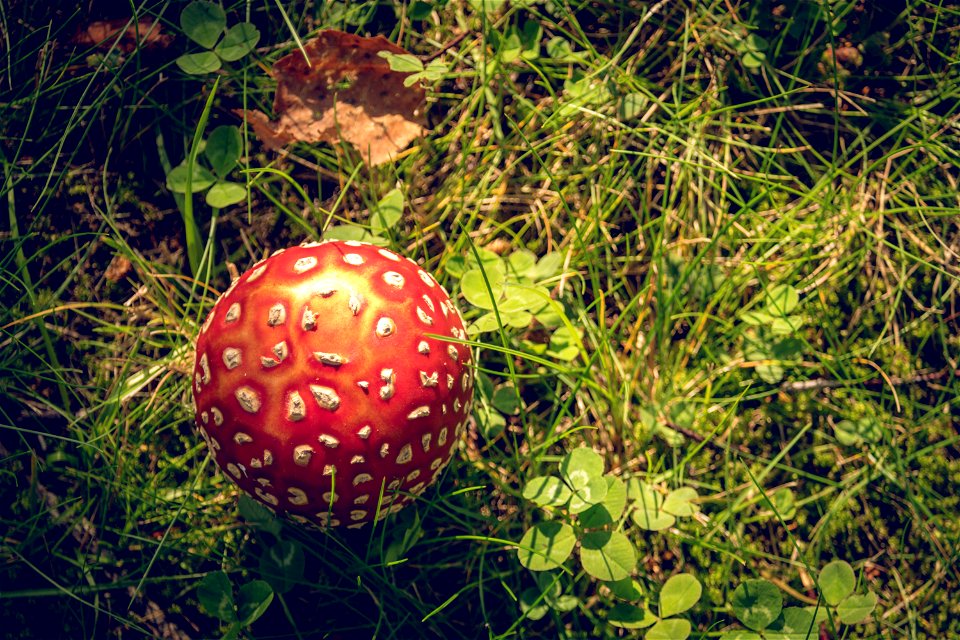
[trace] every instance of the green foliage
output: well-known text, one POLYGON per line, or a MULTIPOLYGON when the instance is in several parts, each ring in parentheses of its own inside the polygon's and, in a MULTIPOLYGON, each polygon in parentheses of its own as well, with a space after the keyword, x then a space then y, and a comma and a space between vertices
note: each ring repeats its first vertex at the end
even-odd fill
MULTIPOLYGON (((243 201, 247 195, 247 187, 243 184, 230 181, 226 178, 238 164, 242 153, 242 141, 239 129, 232 125, 223 125, 213 130, 207 138, 203 146, 203 157, 210 166, 210 170, 201 164, 193 164, 192 181, 190 185, 191 194, 206 191, 205 201, 212 208, 223 208, 243 201)), ((167 174, 166 185, 169 190, 178 194, 187 194, 188 160, 184 160, 167 174)))
POLYGON ((447 269, 450 274, 459 277, 461 293, 468 303, 480 311, 480 315, 468 311, 466 317, 473 320, 468 327, 468 333, 472 336, 500 330, 501 326, 506 329, 525 329, 535 321, 546 327, 562 333, 548 345, 523 343, 535 353, 551 355, 563 360, 573 360, 580 350, 570 350, 571 346, 577 346, 579 336, 571 335, 565 323, 562 307, 553 300, 545 284, 560 273, 563 259, 559 253, 549 253, 538 260, 531 251, 520 249, 503 258, 485 249, 478 249, 476 257, 472 252, 465 259, 456 258, 448 262, 447 269))
POLYGON ((746 358, 753 360, 760 361, 756 368, 757 373, 765 383, 776 384, 782 380, 786 372, 785 361, 792 361, 802 354, 804 347, 803 342, 795 336, 804 326, 806 319, 795 313, 800 303, 799 294, 795 288, 786 284, 780 284, 764 292, 762 306, 741 312, 740 319, 746 325, 753 328, 748 335, 749 340, 744 350, 746 358))
POLYGON ((256 46, 260 38, 260 32, 253 24, 246 22, 239 23, 227 28, 227 16, 219 4, 205 0, 193 0, 182 10, 180 17, 180 26, 186 36, 195 43, 208 50, 203 52, 184 54, 176 58, 176 63, 184 73, 191 75, 202 75, 218 71, 224 62, 235 62, 249 54, 256 46))
POLYGON ((223 638, 235 638, 241 630, 251 625, 265 613, 274 598, 274 591, 267 582, 260 580, 250 581, 240 586, 237 599, 235 599, 231 581, 225 572, 219 571, 207 574, 197 587, 197 598, 208 613, 228 626, 223 638))
POLYGON ((823 602, 814 607, 784 607, 782 594, 775 584, 763 579, 753 579, 742 582, 731 595, 729 605, 737 619, 746 627, 757 633, 746 632, 736 629, 724 632, 720 637, 724 640, 741 640, 748 638, 771 640, 810 640, 819 637, 819 625, 841 623, 848 626, 865 622, 878 604, 878 598, 872 591, 854 593, 857 580, 852 567, 846 561, 836 560, 827 564, 820 570, 818 582, 823 602))
POLYGON ((431 83, 435 83, 443 79, 450 69, 441 60, 432 60, 426 65, 417 57, 411 54, 398 54, 386 51, 379 51, 378 56, 386 59, 392 71, 411 74, 404 79, 404 86, 410 87, 419 82, 424 81, 431 83))
POLYGON ((733 593, 730 604, 738 620, 748 628, 759 631, 769 626, 780 616, 783 606, 783 599, 780 590, 774 585, 768 581, 760 579, 751 579, 741 583, 733 593))

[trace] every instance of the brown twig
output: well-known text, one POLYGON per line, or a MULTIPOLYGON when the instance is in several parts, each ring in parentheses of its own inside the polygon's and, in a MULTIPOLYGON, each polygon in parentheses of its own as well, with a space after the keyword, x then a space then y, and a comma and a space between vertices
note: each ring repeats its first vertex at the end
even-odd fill
MULTIPOLYGON (((885 384, 890 384, 898 386, 925 383, 936 381, 952 375, 960 377, 960 369, 945 368, 937 371, 925 371, 911 376, 897 377, 891 377, 886 380, 879 378, 873 378, 857 383, 863 386, 881 386, 885 384)), ((822 378, 784 382, 781 386, 782 391, 799 391, 840 388, 852 385, 851 381, 822 378)))
POLYGON ((743 454, 748 454, 749 450, 745 447, 741 445, 732 446, 716 442, 712 439, 708 440, 700 434, 687 428, 668 420, 664 422, 667 427, 696 442, 704 444, 720 452, 726 452, 732 449, 737 452, 743 454))

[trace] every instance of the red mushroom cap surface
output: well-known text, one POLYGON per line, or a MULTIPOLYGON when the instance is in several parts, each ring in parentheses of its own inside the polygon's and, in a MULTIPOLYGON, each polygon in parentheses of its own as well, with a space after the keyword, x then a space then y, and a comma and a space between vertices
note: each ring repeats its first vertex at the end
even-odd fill
POLYGON ((464 340, 464 322, 443 287, 413 261, 371 244, 349 241, 328 241, 280 250, 247 271, 216 301, 197 338, 194 392, 197 425, 222 470, 242 489, 276 511, 323 526, 359 526, 397 510, 430 485, 451 458, 469 412, 473 391, 470 348, 433 335, 464 340))

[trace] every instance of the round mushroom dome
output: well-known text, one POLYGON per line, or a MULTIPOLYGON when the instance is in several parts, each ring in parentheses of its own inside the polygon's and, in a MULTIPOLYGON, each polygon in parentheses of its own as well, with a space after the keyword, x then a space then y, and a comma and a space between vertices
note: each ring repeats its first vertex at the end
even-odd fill
POLYGON ((442 286, 413 261, 374 245, 350 241, 328 241, 280 250, 245 273, 216 301, 197 338, 194 392, 197 424, 217 463, 240 488, 276 511, 323 526, 357 527, 401 508, 433 482, 451 457, 468 415, 473 393, 470 349, 457 341, 466 339, 463 320, 442 286))

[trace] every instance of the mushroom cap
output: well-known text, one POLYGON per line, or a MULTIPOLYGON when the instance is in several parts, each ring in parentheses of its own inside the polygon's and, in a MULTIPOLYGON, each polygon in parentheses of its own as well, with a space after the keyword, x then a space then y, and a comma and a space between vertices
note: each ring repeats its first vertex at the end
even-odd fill
POLYGON ((242 274, 216 302, 197 337, 194 394, 197 424, 217 463, 240 488, 275 511, 324 526, 357 527, 401 508, 435 481, 452 456, 470 409, 473 391, 470 348, 455 341, 465 339, 464 322, 442 286, 413 261, 374 245, 350 241, 328 241, 280 250, 242 274))

